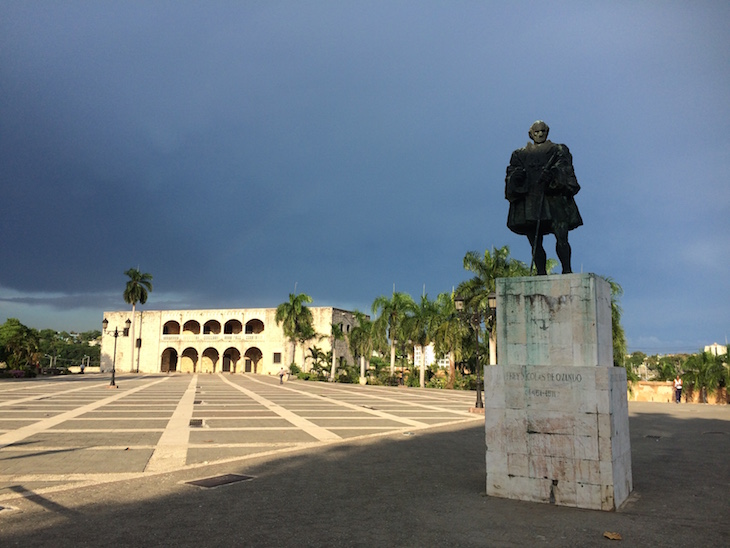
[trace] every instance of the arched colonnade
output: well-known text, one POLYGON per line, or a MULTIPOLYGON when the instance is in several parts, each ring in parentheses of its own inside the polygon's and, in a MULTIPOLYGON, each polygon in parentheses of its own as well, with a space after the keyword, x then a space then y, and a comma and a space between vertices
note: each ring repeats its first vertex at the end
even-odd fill
POLYGON ((193 319, 182 322, 171 320, 164 322, 162 329, 162 340, 168 343, 160 357, 160 372, 211 373, 221 372, 232 373, 256 373, 261 371, 263 354, 260 348, 255 345, 255 341, 261 341, 265 327, 262 320, 254 318, 243 324, 240 320, 233 318, 224 322, 214 319, 201 322, 193 319))
POLYGON ((257 346, 248 347, 242 355, 238 348, 228 347, 221 351, 214 347, 208 347, 201 351, 196 348, 190 346, 179 352, 173 347, 166 347, 160 357, 160 372, 207 373, 257 373, 261 371, 263 353, 257 346))

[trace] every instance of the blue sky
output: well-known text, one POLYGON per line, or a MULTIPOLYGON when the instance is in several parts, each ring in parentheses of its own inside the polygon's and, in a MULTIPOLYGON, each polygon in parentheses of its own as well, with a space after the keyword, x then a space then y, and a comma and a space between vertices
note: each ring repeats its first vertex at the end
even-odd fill
MULTIPOLYGON (((570 146, 581 191, 576 197, 585 225, 570 233, 574 270, 610 276, 623 286, 624 322, 630 349, 649 353, 691 351, 714 342, 724 343, 729 333, 730 195, 730 5, 726 2, 475 2, 448 1, 48 2, 7 1, 0 4, 0 322, 12 316, 33 327, 72 330, 99 329, 103 310, 123 309, 124 271, 133 266, 154 275, 154 287, 145 309, 275 307, 295 289, 313 296, 314 305, 368 310, 375 297, 396 290, 435 297, 470 276, 462 267, 464 252, 508 245, 514 257, 530 263, 529 243, 507 229, 504 174, 511 152, 527 143, 530 123, 542 118, 551 126, 550 139, 570 146)), ((555 257, 552 237, 545 248, 555 257)))

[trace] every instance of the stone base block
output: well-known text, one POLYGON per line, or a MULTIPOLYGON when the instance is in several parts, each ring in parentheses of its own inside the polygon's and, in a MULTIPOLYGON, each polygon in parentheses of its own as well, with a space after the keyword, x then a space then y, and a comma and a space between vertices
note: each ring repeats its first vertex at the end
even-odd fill
POLYGON ((497 302, 497 363, 502 365, 613 366, 610 285, 602 278, 594 274, 587 273, 498 279, 496 284, 497 302))
POLYGON ((487 482, 487 495, 601 510, 616 510, 632 491, 632 481, 625 369, 615 367, 574 366, 485 366, 485 411, 487 482))

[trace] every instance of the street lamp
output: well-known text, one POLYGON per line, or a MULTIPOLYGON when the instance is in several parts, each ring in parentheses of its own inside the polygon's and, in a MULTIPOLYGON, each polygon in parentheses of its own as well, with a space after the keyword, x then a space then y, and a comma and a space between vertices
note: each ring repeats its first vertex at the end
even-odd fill
MULTIPOLYGON (((115 377, 116 349, 117 351, 117 339, 119 335, 118 327, 114 327, 114 331, 110 331, 107 329, 109 323, 107 318, 104 318, 103 323, 103 331, 108 334, 111 334, 114 338, 114 344, 111 381, 109 385, 110 389, 112 387, 116 388, 115 377)), ((122 334, 128 334, 129 332, 131 322, 128 318, 125 323, 126 327, 122 334)))
POLYGON ((496 365, 496 339, 495 326, 497 302, 497 297, 495 292, 490 292, 487 297, 489 310, 490 314, 488 319, 492 319, 492 326, 489 333, 489 352, 490 356, 489 363, 491 365, 496 365))
POLYGON ((461 296, 455 296, 454 300, 456 309, 458 312, 468 319, 469 323, 475 334, 476 346, 476 352, 475 357, 477 376, 477 386, 475 408, 480 409, 484 407, 482 396, 481 375, 479 357, 479 339, 478 335, 481 322, 481 317, 477 306, 475 308, 474 313, 468 318, 465 308, 465 298, 461 296))

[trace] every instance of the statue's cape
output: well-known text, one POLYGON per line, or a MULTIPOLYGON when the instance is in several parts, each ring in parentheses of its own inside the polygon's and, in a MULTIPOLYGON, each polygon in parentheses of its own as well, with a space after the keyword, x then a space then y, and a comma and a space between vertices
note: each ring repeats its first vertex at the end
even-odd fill
POLYGON ((507 170, 505 182, 505 197, 510 203, 507 225, 510 230, 519 234, 533 234, 540 219, 540 232, 544 234, 553 232, 553 223, 566 223, 569 230, 582 226, 583 222, 574 199, 580 188, 574 173, 570 151, 566 145, 547 142, 540 144, 529 143, 524 147, 513 152, 507 170))

